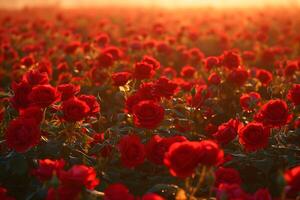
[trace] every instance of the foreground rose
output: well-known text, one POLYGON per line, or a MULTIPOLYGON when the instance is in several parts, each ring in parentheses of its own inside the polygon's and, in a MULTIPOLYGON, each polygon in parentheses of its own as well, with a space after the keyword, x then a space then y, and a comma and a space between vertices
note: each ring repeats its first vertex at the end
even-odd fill
POLYGON ((122 164, 126 167, 131 168, 143 163, 145 158, 145 150, 144 146, 141 142, 139 137, 135 135, 125 135, 127 136, 123 136, 119 142, 118 147, 119 150, 121 154, 121 158, 122 164))
POLYGON ((71 122, 79 121, 86 117, 90 109, 86 102, 83 101, 76 98, 72 98, 68 100, 63 102, 62 105, 62 109, 64 117, 65 120, 71 122))
POLYGON ((3 200, 15 200, 15 198, 8 196, 7 191, 5 188, 1 187, 0 188, 0 199, 3 200))
POLYGON ((225 145, 232 141, 237 135, 237 132, 240 127, 241 123, 237 120, 231 119, 227 122, 222 124, 218 127, 217 133, 216 131, 213 135, 213 136, 218 142, 219 143, 225 145))
POLYGON ((165 154, 164 163, 169 169, 171 175, 182 178, 185 178, 190 176, 195 173, 195 168, 199 165, 198 158, 198 154, 197 147, 198 149, 198 144, 199 143, 195 142, 186 141, 186 142, 175 143, 171 145, 167 153, 165 154))
POLYGON ((28 97, 30 101, 31 104, 39 106, 43 108, 50 106, 50 105, 59 100, 60 96, 56 89, 50 85, 38 85, 34 87, 33 87, 28 97))
POLYGON ((80 190, 83 186, 91 190, 95 188, 99 183, 99 181, 96 176, 96 172, 95 172, 94 168, 85 166, 86 165, 75 165, 67 171, 61 171, 59 176, 60 182, 61 180, 62 185, 73 188, 80 188, 80 190))
POLYGON ((154 129, 155 128, 161 123, 164 118, 164 109, 161 105, 154 101, 150 100, 146 100, 140 102, 133 107, 133 114, 134 124, 138 127, 150 129, 154 129))
POLYGON ((252 123, 249 123, 245 126, 239 130, 238 134, 239 136, 239 140, 240 144, 242 144, 246 150, 250 152, 259 150, 265 148, 268 144, 270 133, 270 129, 266 127, 263 126, 263 124, 254 122, 250 122, 252 123))
POLYGON ((262 106, 256 117, 257 119, 257 121, 262 121, 263 124, 268 126, 275 127, 282 126, 288 123, 293 115, 289 114, 288 107, 285 101, 278 99, 275 100, 271 100, 262 106))
POLYGON ((40 129, 38 125, 34 119, 18 118, 11 121, 8 126, 6 134, 6 139, 8 147, 12 148, 13 149, 18 152, 23 153, 27 151, 38 144, 40 140, 40 129))
POLYGON ((209 140, 204 140, 200 142, 199 141, 197 149, 198 153, 198 158, 199 162, 203 165, 209 166, 215 166, 221 164, 224 160, 224 154, 223 149, 222 151, 216 142, 209 140))
POLYGON ((167 138, 163 138, 158 135, 154 135, 146 145, 146 155, 148 160, 158 165, 163 165, 163 161, 165 153, 166 153, 171 145, 176 142, 181 142, 186 141, 186 138, 182 136, 175 136, 167 138))
POLYGON ((240 98, 240 104, 243 110, 248 111, 253 110, 254 107, 258 105, 261 98, 260 94, 255 92, 249 92, 251 93, 243 94, 240 98))
POLYGON ((104 200, 121 200, 119 199, 126 200, 134 200, 134 196, 131 194, 130 193, 127 187, 122 184, 116 183, 108 186, 104 191, 104 200))

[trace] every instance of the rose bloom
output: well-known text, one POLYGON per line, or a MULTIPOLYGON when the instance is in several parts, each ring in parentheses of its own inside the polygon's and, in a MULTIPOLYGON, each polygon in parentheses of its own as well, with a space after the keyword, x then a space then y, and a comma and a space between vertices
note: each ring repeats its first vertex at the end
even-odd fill
POLYGON ((300 166, 297 166, 295 167, 285 171, 284 176, 284 177, 286 184, 286 192, 288 197, 292 198, 296 198, 298 194, 300 191, 300 166))
POLYGON ((230 119, 229 121, 220 125, 219 126, 217 132, 214 133, 213 136, 217 141, 220 144, 225 145, 232 141, 237 135, 237 132, 241 125, 241 124, 238 120, 230 119))
POLYGON ((300 84, 293 84, 292 88, 290 89, 288 93, 287 98, 297 106, 300 105, 300 84))
POLYGON ((260 70, 257 70, 256 76, 263 85, 265 86, 269 85, 272 80, 272 73, 268 71, 263 69, 258 69, 260 70))
POLYGON ((197 150, 198 152, 198 157, 199 161, 202 165, 211 166, 216 166, 220 164, 224 161, 224 154, 223 149, 222 151, 216 142, 209 140, 204 140, 200 142, 199 142, 197 150))
POLYGON ((215 185, 217 186, 223 183, 232 184, 236 184, 240 185, 242 182, 239 172, 235 169, 234 168, 230 168, 220 167, 215 172, 215 185))
POLYGON ((258 105, 261 98, 260 94, 255 92, 249 92, 251 93, 243 94, 240 98, 240 104, 243 110, 248 111, 252 110, 254 107, 258 105))
POLYGON ((79 85, 67 84, 62 84, 57 87, 58 90, 61 94, 61 100, 64 101, 69 99, 73 97, 80 92, 80 87, 79 85))
POLYGON ((142 62, 148 63, 148 64, 152 65, 153 69, 156 70, 160 68, 160 64, 159 61, 158 61, 154 58, 150 56, 145 55, 142 60, 142 62))
POLYGON ((167 138, 163 138, 158 135, 154 135, 148 142, 145 147, 146 152, 146 156, 148 160, 158 165, 163 165, 163 161, 165 153, 166 153, 171 145, 176 142, 181 142, 186 141, 186 138, 182 136, 175 136, 167 138))
POLYGON ((222 62, 224 66, 230 69, 236 68, 240 66, 241 62, 241 58, 239 54, 233 51, 225 51, 222 56, 222 62))
POLYGON ((272 200, 271 194, 269 193, 268 189, 262 188, 258 190, 257 190, 254 195, 253 200, 272 200))
POLYGON ((63 111, 63 118, 67 121, 72 122, 79 121, 85 118, 90 110, 90 109, 86 102, 83 101, 76 98, 72 98, 68 100, 63 102, 61 110, 63 111))
POLYGON ((148 79, 152 78, 155 73, 155 72, 152 65, 145 62, 139 62, 137 63, 136 63, 134 68, 133 77, 139 80, 148 79))
POLYGON ((204 65, 207 70, 209 70, 213 68, 213 67, 217 67, 218 66, 220 62, 218 57, 212 56, 208 57, 207 57, 204 62, 204 65))
POLYGON ((268 144, 270 133, 270 129, 266 127, 265 128, 263 124, 259 123, 253 122, 249 123, 238 131, 240 145, 241 143, 247 151, 252 152, 257 151, 266 147, 268 144))
POLYGON ((50 83, 49 82, 48 74, 45 72, 41 72, 37 70, 32 70, 28 71, 25 75, 24 73, 23 80, 24 81, 31 85, 32 86, 46 84, 50 83))
POLYGON ((187 78, 193 78, 194 74, 196 73, 196 69, 194 67, 190 66, 184 66, 181 71, 180 74, 182 77, 187 78))
POLYGON ((118 144, 118 148, 120 153, 121 153, 121 157, 122 165, 126 167, 131 168, 135 167, 143 163, 145 158, 145 148, 141 141, 139 137, 135 135, 127 135, 122 137, 118 144))
POLYGON ((134 124, 138 127, 150 129, 154 129, 155 128, 163 121, 164 117, 164 108, 158 103, 154 101, 150 100, 144 100, 146 101, 141 101, 133 107, 133 116, 134 124))
POLYGON ((8 126, 7 131, 5 136, 8 147, 20 153, 23 153, 27 151, 38 144, 40 140, 40 135, 41 135, 39 126, 38 125, 34 119, 17 118, 11 121, 8 126))
POLYGON ((54 174, 58 175, 60 170, 62 170, 65 164, 64 160, 55 160, 46 159, 42 160, 38 160, 39 164, 38 168, 32 170, 32 174, 37 177, 41 181, 46 181, 51 179, 53 175, 54 174))
POLYGON ((131 77, 131 73, 127 72, 115 72, 117 73, 113 73, 111 76, 111 77, 113 81, 113 85, 116 86, 122 86, 126 84, 130 79, 131 77))
POLYGON ((81 95, 77 98, 82 101, 83 101, 89 106, 89 110, 88 115, 95 115, 99 113, 100 111, 100 106, 98 102, 97 101, 96 97, 92 95, 81 95))
POLYGON ((178 142, 171 145, 168 151, 165 155, 164 160, 164 164, 168 167, 171 174, 172 175, 177 177, 184 178, 188 177, 194 174, 195 170, 199 163, 198 159, 199 155, 199 151, 197 151, 198 147, 198 142, 194 142, 186 141, 184 142, 178 142))
POLYGON ((34 87, 33 87, 28 97, 31 103, 31 104, 39 106, 43 108, 50 106, 52 104, 60 99, 60 95, 55 88, 50 85, 38 85, 34 87))
POLYGON ((247 70, 241 67, 234 69, 229 73, 228 78, 227 76, 228 81, 237 86, 243 86, 246 82, 248 79, 248 75, 249 77, 247 70))
POLYGON ((177 84, 173 81, 172 81, 165 77, 161 77, 155 82, 154 89, 154 93, 161 97, 164 97, 168 99, 172 96, 173 96, 177 88, 177 84))
POLYGON ((221 83, 221 79, 219 75, 216 73, 214 72, 210 74, 208 78, 208 83, 211 85, 219 85, 221 83))
POLYGON ((126 200, 133 200, 135 199, 133 195, 131 194, 130 193, 127 187, 122 184, 118 183, 116 183, 108 186, 104 191, 104 200, 121 200, 119 199, 126 200))
POLYGON ((14 93, 14 96, 9 100, 13 103, 12 104, 16 109, 25 108, 29 105, 30 101, 29 102, 28 96, 31 91, 31 87, 27 82, 23 81, 19 82, 21 83, 12 83, 12 89, 14 93))
POLYGON ((24 109, 21 109, 19 113, 20 113, 20 118, 33 119, 35 120, 37 124, 40 124, 43 119, 43 113, 42 109, 38 106, 31 106, 24 109))
POLYGON ((142 200, 166 200, 164 198, 154 193, 150 193, 143 195, 142 200))
POLYGON ((286 124, 291 120, 292 116, 293 115, 289 114, 288 107, 285 101, 278 99, 274 100, 269 100, 267 103, 263 105, 258 113, 255 117, 257 121, 261 121, 264 125, 273 127, 277 127, 282 126, 286 124))
POLYGON ((82 188, 83 186, 90 190, 93 190, 99 183, 99 181, 96 176, 96 172, 95 172, 94 168, 85 166, 86 165, 74 165, 67 171, 60 171, 59 176, 59 181, 60 179, 62 185, 70 187, 78 188, 82 188))

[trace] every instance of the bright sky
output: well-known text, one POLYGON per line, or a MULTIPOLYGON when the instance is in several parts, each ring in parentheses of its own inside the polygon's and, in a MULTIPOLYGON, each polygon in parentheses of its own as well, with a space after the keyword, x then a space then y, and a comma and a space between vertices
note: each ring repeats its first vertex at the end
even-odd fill
POLYGON ((158 6, 171 8, 182 7, 190 7, 201 6, 206 5, 204 6, 229 7, 233 7, 231 6, 237 7, 254 6, 277 5, 290 5, 294 6, 296 5, 300 5, 300 0, 0 0, 0 7, 14 7, 21 8, 25 6, 32 6, 39 5, 37 6, 46 5, 52 5, 50 6, 58 5, 63 7, 92 6, 110 5, 127 6, 158 6))

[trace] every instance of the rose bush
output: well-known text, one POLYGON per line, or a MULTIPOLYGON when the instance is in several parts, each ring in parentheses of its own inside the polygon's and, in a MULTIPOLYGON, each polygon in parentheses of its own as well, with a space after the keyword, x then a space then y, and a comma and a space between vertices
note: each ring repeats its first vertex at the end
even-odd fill
POLYGON ((299 94, 300 66, 299 8, 277 8, 240 10, 232 9, 222 11, 213 9, 193 10, 141 10, 126 8, 113 8, 94 10, 43 8, 3 11, 0 16, 0 199, 55 200, 103 199, 108 200, 176 200, 206 199, 229 200, 260 200, 295 199, 300 198, 300 98, 299 94))

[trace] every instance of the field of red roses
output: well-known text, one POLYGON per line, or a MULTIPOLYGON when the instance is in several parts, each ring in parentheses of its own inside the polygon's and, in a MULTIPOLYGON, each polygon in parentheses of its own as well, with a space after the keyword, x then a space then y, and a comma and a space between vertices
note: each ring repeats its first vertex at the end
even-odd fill
POLYGON ((287 200, 300 199, 300 9, 272 8, 268 9, 228 10, 201 9, 197 10, 175 10, 119 9, 78 10, 26 9, 18 11, 2 11, 0 15, 0 200, 77 200, 81 199, 130 200, 194 200, 198 199, 235 200, 287 200))

